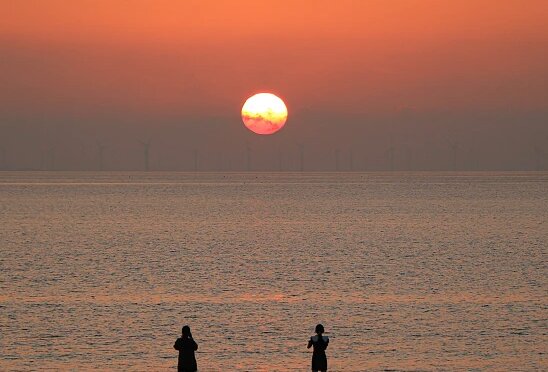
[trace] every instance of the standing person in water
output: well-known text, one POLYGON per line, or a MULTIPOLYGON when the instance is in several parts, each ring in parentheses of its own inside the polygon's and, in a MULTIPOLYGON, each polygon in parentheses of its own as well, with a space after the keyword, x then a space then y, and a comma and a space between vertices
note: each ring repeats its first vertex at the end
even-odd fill
POLYGON ((193 340, 189 325, 188 327, 186 324, 182 329, 182 337, 177 339, 174 345, 174 349, 179 350, 178 363, 178 372, 193 372, 197 371, 197 363, 195 357, 195 352, 198 348, 197 343, 193 340))
POLYGON ((316 372, 320 371, 324 372, 327 371, 327 359, 325 351, 328 346, 329 342, 329 338, 327 336, 323 336, 324 328, 322 324, 318 324, 315 328, 316 336, 312 336, 309 341, 307 348, 313 347, 312 364, 312 371, 316 372))

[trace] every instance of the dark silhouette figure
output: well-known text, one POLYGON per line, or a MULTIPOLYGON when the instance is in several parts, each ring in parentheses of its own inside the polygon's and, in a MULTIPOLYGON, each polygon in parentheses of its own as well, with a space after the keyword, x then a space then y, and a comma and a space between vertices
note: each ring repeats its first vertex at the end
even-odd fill
POLYGON ((326 336, 321 336, 324 332, 324 328, 322 324, 318 324, 315 328, 316 336, 312 336, 309 341, 307 348, 313 347, 312 364, 312 371, 316 372, 320 371, 324 372, 327 371, 327 359, 325 351, 328 346, 329 342, 329 338, 326 336))
POLYGON ((189 326, 183 326, 182 329, 182 337, 177 339, 174 345, 174 349, 179 350, 178 363, 178 372, 193 372, 197 371, 197 363, 195 357, 195 352, 198 348, 197 343, 193 340, 191 332, 189 326))

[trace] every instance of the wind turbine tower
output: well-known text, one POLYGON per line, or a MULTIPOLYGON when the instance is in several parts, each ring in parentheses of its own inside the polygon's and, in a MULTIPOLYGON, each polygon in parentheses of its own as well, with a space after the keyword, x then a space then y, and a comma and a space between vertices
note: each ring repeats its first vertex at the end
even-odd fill
POLYGON ((97 151, 98 149, 98 154, 99 170, 102 171, 104 170, 104 152, 107 147, 107 146, 101 143, 100 141, 96 141, 97 151))
POLYGON ((246 146, 246 154, 247 170, 248 172, 251 171, 251 147, 249 143, 247 141, 246 146))
POLYGON ((452 167, 453 171, 456 171, 457 169, 457 156, 459 145, 457 141, 449 141, 450 149, 451 147, 452 157, 452 167))
POLYGON ((7 162, 6 149, 4 146, 0 146, 0 170, 8 169, 7 168, 7 162))
POLYGON ((300 143, 301 144, 298 144, 299 149, 300 163, 300 172, 304 172, 304 144, 300 143))
POLYGON ((55 146, 51 146, 47 151, 46 156, 47 167, 50 168, 47 170, 55 170, 55 146))
POLYGON ((393 145, 391 143, 389 147, 387 150, 387 154, 389 163, 389 167, 390 171, 394 171, 394 159, 395 149, 393 145))
POLYGON ((149 171, 149 155, 150 151, 151 140, 147 140, 149 141, 140 141, 141 145, 143 146, 144 158, 144 167, 145 171, 149 171))
POLYGON ((79 162, 80 160, 80 170, 84 170, 86 169, 87 151, 84 142, 80 141, 79 142, 79 149, 80 157, 79 162))
POLYGON ((534 150, 535 164, 535 169, 536 171, 540 171, 541 169, 541 151, 539 146, 538 145, 534 145, 533 152, 534 150))

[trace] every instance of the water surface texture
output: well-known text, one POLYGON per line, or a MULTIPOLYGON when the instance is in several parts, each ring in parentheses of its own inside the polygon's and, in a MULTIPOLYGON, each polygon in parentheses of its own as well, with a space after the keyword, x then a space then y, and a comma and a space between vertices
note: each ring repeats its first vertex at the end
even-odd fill
POLYGON ((314 173, 298 174, 254 173, 248 174, 134 173, 0 173, 0 370, 69 369, 159 370, 176 367, 177 353, 172 347, 182 325, 189 324, 199 345, 197 359, 201 371, 235 370, 248 371, 308 371, 312 352, 305 347, 316 323, 323 323, 332 342, 327 351, 331 371, 485 369, 526 370, 547 369, 547 319, 548 173, 314 173))

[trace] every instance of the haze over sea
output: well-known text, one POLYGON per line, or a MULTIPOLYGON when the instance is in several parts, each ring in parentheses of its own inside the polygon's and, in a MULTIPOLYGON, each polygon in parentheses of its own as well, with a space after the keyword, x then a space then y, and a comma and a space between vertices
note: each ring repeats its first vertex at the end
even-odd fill
POLYGON ((0 174, 0 370, 69 369, 163 370, 176 367, 177 355, 172 346, 183 324, 189 324, 199 345, 197 359, 200 370, 308 371, 311 355, 305 346, 317 322, 323 323, 332 342, 327 351, 331 371, 362 371, 371 369, 440 370, 457 369, 546 370, 547 320, 548 173, 118 173, 4 172, 0 174))

